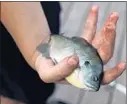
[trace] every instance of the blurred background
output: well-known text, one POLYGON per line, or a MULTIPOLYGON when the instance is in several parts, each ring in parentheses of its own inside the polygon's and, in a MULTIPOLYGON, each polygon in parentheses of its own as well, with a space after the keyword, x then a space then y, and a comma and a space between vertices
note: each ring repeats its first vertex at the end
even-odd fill
MULTIPOLYGON (((127 56, 126 55, 126 38, 127 34, 126 25, 126 2, 60 2, 61 9, 60 18, 60 33, 65 33, 67 37, 68 35, 69 37, 76 36, 80 36, 82 32, 84 23, 85 23, 86 18, 90 9, 93 4, 98 4, 100 8, 99 11, 98 22, 97 27, 98 25, 97 31, 99 31, 103 25, 107 17, 110 13, 114 11, 119 13, 119 19, 117 24, 116 37, 115 49, 114 54, 112 58, 106 66, 105 64, 105 68, 108 69, 114 66, 121 61, 126 61, 127 56)), ((49 102, 53 100, 60 100, 69 104, 126 104, 126 96, 114 88, 113 88, 109 86, 102 86, 100 90, 101 91, 95 92, 97 93, 91 92, 87 92, 83 90, 79 89, 69 85, 66 85, 56 84, 55 90, 53 94, 50 97, 47 102, 49 102)), ((126 70, 117 80, 117 82, 125 86, 126 88, 126 70)))

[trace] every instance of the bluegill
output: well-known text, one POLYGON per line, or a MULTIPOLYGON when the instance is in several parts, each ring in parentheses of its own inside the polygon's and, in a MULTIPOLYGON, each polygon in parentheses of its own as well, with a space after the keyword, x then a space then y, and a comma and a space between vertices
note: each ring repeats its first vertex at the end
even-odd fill
POLYGON ((91 45, 84 39, 79 37, 71 37, 71 38, 60 35, 52 35, 50 39, 48 44, 43 44, 39 45, 37 49, 41 52, 43 56, 48 57, 50 57, 56 64, 58 63, 66 57, 69 56, 76 54, 78 56, 79 60, 79 64, 77 68, 72 73, 72 74, 67 77, 66 78, 67 81, 74 86, 80 88, 87 90, 94 91, 98 91, 100 87, 103 76, 103 64, 101 59, 96 49, 91 45))

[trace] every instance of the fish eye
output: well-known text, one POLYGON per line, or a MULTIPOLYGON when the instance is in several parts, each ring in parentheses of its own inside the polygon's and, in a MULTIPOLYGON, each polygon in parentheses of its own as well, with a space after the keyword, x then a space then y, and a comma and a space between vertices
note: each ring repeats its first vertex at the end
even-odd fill
POLYGON ((99 80, 97 76, 93 76, 91 77, 93 81, 97 82, 99 80))
POLYGON ((89 61, 85 61, 85 63, 83 63, 87 66, 91 64, 90 63, 89 61))

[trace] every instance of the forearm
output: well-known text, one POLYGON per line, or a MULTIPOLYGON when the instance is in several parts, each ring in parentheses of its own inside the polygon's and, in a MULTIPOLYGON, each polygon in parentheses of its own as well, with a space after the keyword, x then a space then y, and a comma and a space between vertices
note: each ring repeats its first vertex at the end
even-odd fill
POLYGON ((34 68, 35 61, 38 55, 37 53, 36 55, 36 48, 40 43, 48 40, 50 32, 47 21, 44 14, 40 4, 40 2, 1 2, 1 20, 2 22, 5 26, 13 38, 17 45, 19 49, 30 66, 34 68))
POLYGON ((22 102, 12 99, 8 98, 9 97, 0 96, 0 104, 24 104, 26 103, 22 102))

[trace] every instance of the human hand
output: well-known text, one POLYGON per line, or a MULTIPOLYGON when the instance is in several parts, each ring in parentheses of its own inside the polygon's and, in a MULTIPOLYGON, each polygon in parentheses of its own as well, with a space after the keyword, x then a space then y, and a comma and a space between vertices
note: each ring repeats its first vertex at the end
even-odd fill
MULTIPOLYGON (((116 25, 118 18, 118 13, 114 12, 111 14, 110 15, 106 21, 102 29, 97 33, 96 32, 98 15, 98 11, 99 7, 95 5, 96 6, 93 6, 89 13, 88 17, 86 21, 86 23, 84 28, 83 33, 81 37, 83 37, 85 39, 96 48, 104 64, 104 65, 112 58, 114 49, 116 33, 116 25), (95 35, 96 33, 96 37, 95 35)), ((125 69, 126 63, 122 62, 118 64, 114 67, 109 70, 108 70, 104 72, 104 76, 103 79, 102 84, 107 84, 111 82, 121 75, 125 69)))
POLYGON ((76 67, 77 67, 78 63, 78 57, 74 55, 74 56, 67 57, 57 64, 55 65, 53 61, 49 58, 43 57, 41 55, 39 56, 38 57, 35 64, 36 70, 39 75, 41 79, 42 80, 46 83, 62 82, 64 79, 66 77, 71 74, 76 67))
MULTIPOLYGON (((81 37, 82 37, 88 41, 91 44, 95 47, 100 55, 103 62, 105 64, 110 60, 113 54, 115 38, 115 31, 116 23, 118 19, 118 14, 116 13, 112 13, 111 17, 109 17, 105 23, 105 24, 99 33, 95 36, 96 31, 96 27, 98 14, 98 8, 99 7, 95 6, 91 10, 88 16, 88 18, 85 25, 84 31, 81 37)), ((37 60, 36 63, 37 63, 36 66, 37 71, 40 77, 44 82, 48 83, 55 82, 59 82, 57 81, 64 83, 68 83, 63 79, 67 76, 70 75, 77 66, 78 64, 78 59, 75 55, 73 58, 71 57, 65 58, 65 59, 56 65, 55 65, 51 59, 48 59, 40 56, 37 60), (68 64, 68 61, 71 58, 72 58, 72 62, 69 62, 71 64, 68 64)), ((104 76, 102 83, 103 84, 107 84, 114 80, 122 74, 122 73, 125 69, 125 63, 120 63, 113 68, 107 71, 105 71, 104 76)))

